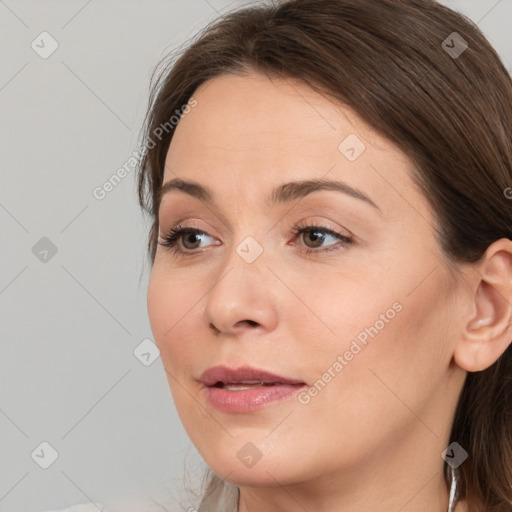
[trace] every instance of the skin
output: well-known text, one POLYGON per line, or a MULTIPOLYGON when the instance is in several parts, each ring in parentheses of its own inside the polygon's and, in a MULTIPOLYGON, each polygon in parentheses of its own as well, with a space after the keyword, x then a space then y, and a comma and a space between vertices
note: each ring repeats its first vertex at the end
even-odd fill
MULTIPOLYGON (((176 190, 164 196, 158 215, 161 235, 177 224, 205 231, 195 243, 182 237, 176 245, 188 254, 175 254, 159 244, 148 286, 148 314, 177 410, 189 437, 208 465, 222 478, 241 489, 240 512, 288 512, 300 510, 355 512, 374 510, 382 512, 447 512, 449 494, 441 474, 444 462, 440 455, 447 446, 455 407, 468 371, 486 368, 496 361, 511 340, 512 241, 504 239, 495 242, 478 265, 450 265, 434 234, 435 217, 428 202, 411 180, 412 164, 403 152, 365 124, 353 110, 335 103, 301 83, 290 79, 272 79, 252 72, 246 76, 222 75, 202 84, 194 94, 197 104, 178 124, 166 160, 164 183, 174 178, 195 181, 212 190, 215 206, 176 190), (208 404, 202 385, 197 380, 204 370, 219 363, 234 367, 247 364, 313 385, 349 349, 352 341, 398 302, 403 307, 307 405, 294 398, 275 402, 260 411, 245 414, 220 412, 208 404), (380 209, 337 191, 318 191, 294 201, 270 206, 265 199, 274 187, 286 182, 320 178, 340 179, 365 193, 380 209), (339 143, 354 133, 367 147, 353 163, 338 150, 339 143), (313 231, 296 236, 291 228, 307 224, 323 226, 353 238, 353 244, 343 245, 336 237, 313 231), (250 235, 264 250, 250 265, 235 250, 250 235), (255 465, 246 468, 236 454, 249 441, 263 454, 255 465)), ((457 512, 466 511, 466 502, 459 502, 457 512)))

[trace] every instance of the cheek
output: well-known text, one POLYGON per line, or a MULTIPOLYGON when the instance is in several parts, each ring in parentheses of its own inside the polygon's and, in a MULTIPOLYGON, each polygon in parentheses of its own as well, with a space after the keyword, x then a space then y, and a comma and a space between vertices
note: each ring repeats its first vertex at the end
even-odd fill
POLYGON ((290 304, 286 308, 293 317, 291 321, 287 322, 287 326, 296 326, 295 340, 315 340, 309 342, 309 349, 314 348, 315 356, 340 354, 349 349, 353 340, 357 339, 363 347, 369 340, 379 337, 389 329, 389 325, 394 324, 403 313, 399 294, 382 279, 377 280, 368 275, 354 277, 332 273, 316 281, 316 288, 321 291, 314 294, 308 293, 308 287, 297 289, 304 304, 290 304))
POLYGON ((173 304, 172 294, 166 293, 166 286, 165 282, 157 268, 153 267, 148 285, 147 294, 147 304, 148 316, 152 331, 155 338, 155 341, 161 350, 161 344, 163 340, 165 331, 170 327, 169 317, 168 313, 174 311, 173 304))
MULTIPOLYGON (((346 293, 331 294, 331 301, 323 302, 325 309, 324 321, 337 332, 335 336, 328 333, 317 337, 314 349, 312 345, 302 352, 301 359, 308 364, 310 380, 309 397, 303 394, 298 411, 303 415, 302 422, 314 421, 324 425, 326 433, 334 428, 340 435, 347 459, 362 457, 366 450, 370 453, 376 452, 382 439, 398 444, 409 429, 415 428, 420 418, 437 430, 437 415, 428 408, 438 390, 445 364, 449 363, 448 352, 444 347, 443 332, 446 326, 443 317, 448 318, 437 298, 436 290, 416 290, 412 295, 389 293, 384 286, 379 290, 353 287, 344 289, 346 293)), ((425 427, 426 436, 431 432, 425 427)))
POLYGON ((192 297, 187 287, 176 288, 176 281, 165 275, 159 268, 154 266, 149 281, 147 295, 147 303, 148 315, 155 342, 159 349, 161 360, 177 412, 183 424, 188 426, 191 422, 190 415, 194 414, 193 407, 194 402, 190 400, 190 395, 184 391, 184 385, 190 377, 191 370, 190 366, 197 354, 197 349, 193 342, 195 331, 197 339, 197 330, 190 324, 197 312, 194 308, 198 298, 192 297))
POLYGON ((442 381, 450 361, 450 318, 453 313, 449 300, 450 291, 443 286, 443 280, 437 276, 429 284, 422 285, 410 293, 411 287, 408 291, 397 294, 375 293, 371 305, 366 311, 364 307, 358 306, 354 309, 354 316, 359 320, 350 322, 350 330, 343 338, 345 361, 350 358, 343 370, 345 382, 339 381, 343 386, 339 390, 355 410, 359 409, 362 415, 371 414, 365 419, 372 422, 371 411, 384 414, 387 409, 399 409, 405 404, 421 416, 442 381), (354 401, 347 395, 352 395, 359 398, 354 401))
POLYGON ((154 266, 149 280, 147 294, 147 306, 149 322, 157 345, 161 353, 161 358, 166 370, 178 366, 178 362, 190 351, 191 341, 197 326, 192 325, 193 319, 197 317, 197 308, 199 308, 197 296, 189 287, 183 286, 170 276, 166 275, 164 271, 154 266))
MULTIPOLYGON (((407 395, 418 393, 415 399, 421 399, 419 382, 424 383, 423 392, 428 393, 428 387, 434 387, 436 376, 439 380, 450 360, 450 316, 454 308, 450 306, 449 297, 454 293, 440 269, 423 282, 418 276, 427 276, 429 269, 416 263, 416 268, 404 263, 403 267, 395 265, 395 270, 359 279, 343 276, 339 279, 320 279, 317 283, 322 292, 312 295, 305 301, 311 310, 307 312, 303 309, 293 311, 294 321, 288 325, 295 325, 294 337, 307 345, 307 351, 298 347, 311 369, 310 377, 321 378, 328 371, 337 375, 343 373, 350 383, 341 383, 342 379, 334 379, 342 388, 339 392, 358 389, 369 379, 378 382, 378 375, 397 390, 407 395)), ((336 384, 327 387, 339 388, 336 384)))

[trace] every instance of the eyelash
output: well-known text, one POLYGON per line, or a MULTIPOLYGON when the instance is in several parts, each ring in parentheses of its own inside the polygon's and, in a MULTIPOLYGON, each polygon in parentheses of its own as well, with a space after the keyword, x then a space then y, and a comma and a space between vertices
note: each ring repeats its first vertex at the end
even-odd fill
MULTIPOLYGON (((307 225, 297 226, 292 228, 293 233, 297 236, 310 231, 320 232, 325 235, 330 235, 339 239, 342 243, 333 247, 325 249, 315 249, 307 248, 301 249, 308 255, 315 253, 322 253, 340 250, 341 247, 345 247, 353 243, 353 239, 330 229, 316 225, 307 225)), ((188 250, 185 251, 178 247, 177 242, 181 236, 188 234, 203 234, 210 236, 205 232, 196 228, 184 227, 177 225, 170 229, 168 233, 165 237, 160 237, 162 241, 157 243, 166 248, 176 255, 190 256, 197 253, 198 251, 193 252, 188 250)))

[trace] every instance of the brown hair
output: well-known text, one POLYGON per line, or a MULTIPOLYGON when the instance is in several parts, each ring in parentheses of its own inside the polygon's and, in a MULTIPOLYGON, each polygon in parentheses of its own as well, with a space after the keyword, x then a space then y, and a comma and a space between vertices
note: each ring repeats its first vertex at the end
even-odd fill
MULTIPOLYGON (((165 124, 177 109, 183 109, 199 85, 209 79, 225 73, 242 73, 254 70, 270 77, 288 77, 298 79, 323 94, 350 107, 378 132, 398 146, 415 163, 414 178, 430 202, 438 223, 437 236, 444 251, 451 262, 478 262, 491 242, 501 238, 512 238, 511 203, 505 192, 512 184, 512 79, 495 51, 472 20, 431 0, 280 0, 271 4, 247 7, 230 13, 208 25, 179 57, 162 63, 163 69, 153 75, 149 106, 142 134, 144 144, 151 142, 158 127, 165 124), (469 46, 460 54, 453 54, 461 45, 462 38, 469 46)), ((450 440, 459 443, 470 455, 456 470, 459 497, 467 500, 470 512, 510 512, 512 508, 512 349, 510 345, 497 362, 483 372, 468 374, 456 409, 450 440)), ((159 193, 163 178, 165 158, 174 132, 170 128, 144 155, 139 167, 139 201, 152 220, 147 248, 153 264, 157 245, 159 193)), ((227 484, 213 474, 209 488, 227 484)), ((449 486, 449 468, 445 463, 445 480, 449 486)))

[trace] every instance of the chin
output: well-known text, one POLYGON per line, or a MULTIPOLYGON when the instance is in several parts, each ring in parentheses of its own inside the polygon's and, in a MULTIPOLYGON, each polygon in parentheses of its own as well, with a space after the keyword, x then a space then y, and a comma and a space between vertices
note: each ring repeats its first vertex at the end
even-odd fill
POLYGON ((245 460, 246 454, 251 452, 251 447, 234 450, 229 446, 218 449, 223 453, 210 452, 206 455, 199 452, 208 466, 222 479, 235 486, 273 487, 292 483, 298 481, 307 476, 301 467, 297 466, 297 461, 292 456, 288 462, 282 454, 264 455, 258 460, 249 458, 245 460))
POLYGON ((289 483, 284 481, 283 480, 280 474, 276 473, 276 469, 266 465, 256 469, 256 467, 243 469, 239 467, 233 467, 229 468, 225 466, 213 468, 214 472, 221 477, 224 475, 230 474, 223 479, 232 485, 239 487, 277 487, 289 483))

